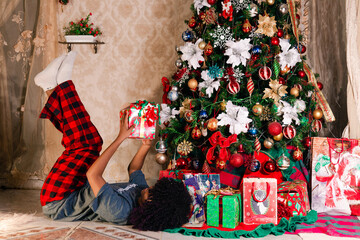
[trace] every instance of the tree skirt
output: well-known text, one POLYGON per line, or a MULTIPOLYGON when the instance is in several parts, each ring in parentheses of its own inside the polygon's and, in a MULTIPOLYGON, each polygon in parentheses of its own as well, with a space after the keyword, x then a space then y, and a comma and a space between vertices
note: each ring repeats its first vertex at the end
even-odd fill
POLYGON ((200 237, 228 238, 252 237, 257 238, 264 237, 270 234, 276 235, 282 235, 286 232, 293 232, 297 229, 297 225, 302 223, 311 224, 315 223, 317 220, 317 211, 312 210, 305 216, 297 216, 293 217, 288 220, 284 218, 281 219, 278 225, 270 224, 264 224, 257 226, 246 225, 242 223, 236 228, 231 230, 226 228, 216 227, 210 227, 205 225, 201 228, 184 228, 168 229, 164 231, 172 233, 180 233, 184 235, 190 235, 200 237))

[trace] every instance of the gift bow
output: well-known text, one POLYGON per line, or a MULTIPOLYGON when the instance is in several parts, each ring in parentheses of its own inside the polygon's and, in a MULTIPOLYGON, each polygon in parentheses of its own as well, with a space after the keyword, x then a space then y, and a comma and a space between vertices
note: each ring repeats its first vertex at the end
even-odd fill
POLYGON ((226 162, 229 158, 229 154, 227 150, 228 147, 233 143, 237 141, 237 135, 235 134, 233 134, 227 138, 222 136, 221 132, 220 131, 216 132, 209 138, 209 141, 212 146, 213 147, 210 147, 206 155, 206 158, 209 164, 213 163, 212 162, 213 157, 216 146, 219 145, 220 149, 219 154, 219 158, 225 160, 226 162))
POLYGON ((208 195, 214 195, 214 199, 220 196, 228 196, 236 194, 240 194, 240 190, 237 190, 230 187, 226 187, 228 188, 222 188, 218 190, 214 189, 213 189, 209 191, 205 194, 205 198, 208 195))
POLYGON ((136 109, 139 110, 138 117, 141 118, 145 118, 145 122, 146 122, 148 126, 152 127, 159 118, 159 111, 160 113, 159 105, 155 109, 154 104, 153 104, 145 100, 139 100, 134 104, 136 109))
POLYGON ((170 89, 170 84, 169 80, 165 77, 162 78, 163 91, 162 102, 166 104, 170 104, 171 102, 167 97, 168 93, 170 89))

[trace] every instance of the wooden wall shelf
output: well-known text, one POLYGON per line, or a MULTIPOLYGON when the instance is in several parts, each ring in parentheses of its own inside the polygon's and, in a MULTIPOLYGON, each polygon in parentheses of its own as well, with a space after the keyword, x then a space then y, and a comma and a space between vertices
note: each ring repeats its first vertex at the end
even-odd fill
POLYGON ((97 49, 98 44, 106 44, 103 42, 98 42, 100 41, 92 42, 73 42, 59 41, 60 44, 67 44, 67 48, 69 53, 72 49, 72 45, 75 44, 91 44, 93 45, 95 54, 97 53, 98 47, 97 49))

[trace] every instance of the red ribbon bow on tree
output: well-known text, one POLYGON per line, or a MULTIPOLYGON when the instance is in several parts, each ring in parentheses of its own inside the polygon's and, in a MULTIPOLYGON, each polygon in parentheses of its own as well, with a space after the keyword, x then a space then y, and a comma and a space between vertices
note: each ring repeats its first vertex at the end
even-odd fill
POLYGON ((169 80, 165 77, 162 78, 163 91, 164 93, 163 92, 162 102, 166 104, 170 104, 171 102, 167 97, 168 93, 170 89, 170 84, 169 80))
POLYGON ((213 158, 213 157, 215 149, 219 144, 220 149, 218 157, 220 158, 218 159, 224 159, 222 160, 227 161, 230 157, 227 149, 231 144, 237 141, 237 135, 233 134, 227 138, 222 136, 221 132, 217 130, 209 139, 209 141, 212 146, 213 147, 210 147, 206 155, 206 158, 209 164, 213 163, 211 162, 213 158))

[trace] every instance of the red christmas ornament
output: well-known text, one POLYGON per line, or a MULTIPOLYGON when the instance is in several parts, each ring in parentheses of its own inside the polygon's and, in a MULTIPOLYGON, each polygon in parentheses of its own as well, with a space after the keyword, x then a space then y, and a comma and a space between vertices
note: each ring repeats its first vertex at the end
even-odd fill
POLYGON ((317 119, 313 120, 313 121, 311 125, 311 130, 314 132, 319 132, 321 130, 322 126, 322 122, 320 120, 317 119))
POLYGON ((320 90, 324 89, 323 88, 323 84, 321 82, 317 82, 317 85, 320 90))
POLYGON ((207 0, 207 1, 210 5, 214 5, 216 2, 216 0, 207 0))
POLYGON ((259 76, 262 80, 266 80, 270 79, 270 78, 272 74, 272 72, 270 68, 266 66, 262 66, 264 67, 260 68, 258 74, 259 72, 259 76))
POLYGON ((252 27, 248 19, 246 19, 243 24, 242 27, 242 29, 244 33, 248 33, 251 32, 252 27))
POLYGON ((209 43, 208 43, 205 48, 205 51, 204 51, 207 56, 211 55, 213 52, 213 48, 211 44, 209 43))
POLYGON ((280 123, 276 122, 271 122, 268 126, 268 131, 270 135, 275 136, 279 135, 282 131, 282 127, 280 123))
POLYGON ((238 152, 241 153, 245 152, 243 146, 243 144, 240 144, 238 148, 238 152))
POLYGON ((189 21, 188 25, 190 28, 194 28, 196 25, 196 21, 193 16, 189 21))
POLYGON ((283 134, 285 138, 290 139, 294 138, 296 134, 296 129, 291 125, 286 126, 283 130, 283 134))
POLYGON ((310 137, 306 137, 305 139, 304 137, 303 144, 308 150, 310 148, 311 144, 311 138, 310 137))
POLYGON ((185 158, 178 158, 176 161, 176 168, 179 169, 186 169, 187 167, 187 162, 185 158))
POLYGON ((277 37, 282 38, 284 34, 284 31, 282 29, 278 29, 277 36, 277 37))
POLYGON ((276 168, 276 162, 275 164, 274 160, 270 159, 269 160, 265 162, 264 166, 264 170, 268 173, 270 173, 275 172, 276 168))
POLYGON ((281 77, 279 77, 279 81, 278 79, 279 83, 284 85, 285 83, 285 79, 281 77))
POLYGON ((240 84, 236 81, 230 81, 227 86, 227 90, 230 94, 234 94, 233 95, 238 93, 240 90, 240 84))
POLYGON ((306 51, 306 46, 300 44, 298 48, 298 50, 300 53, 301 54, 305 53, 306 51))
POLYGON ((196 140, 201 138, 202 134, 200 130, 197 126, 195 126, 192 131, 191 134, 192 138, 196 140))
POLYGON ((279 44, 279 38, 277 37, 272 37, 271 41, 271 45, 278 46, 279 44))
POLYGON ((303 159, 303 154, 299 148, 297 148, 293 153, 293 159, 297 161, 299 161, 303 159))
POLYGON ((229 162, 231 165, 237 168, 243 165, 244 163, 244 159, 242 155, 237 153, 236 153, 232 155, 231 156, 229 162))
POLYGON ((297 73, 300 78, 304 78, 306 75, 306 74, 303 70, 299 70, 301 71, 297 71, 299 72, 297 73))

